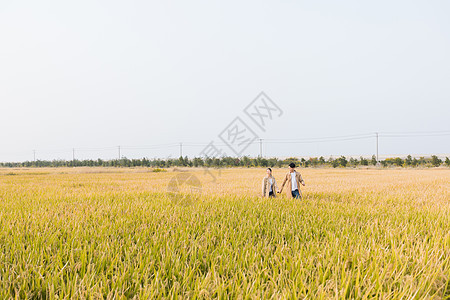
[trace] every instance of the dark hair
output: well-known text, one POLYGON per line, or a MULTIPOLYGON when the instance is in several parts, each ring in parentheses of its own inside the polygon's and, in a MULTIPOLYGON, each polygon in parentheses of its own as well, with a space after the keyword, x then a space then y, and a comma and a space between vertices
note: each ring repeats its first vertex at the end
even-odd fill
POLYGON ((294 163, 290 163, 289 166, 289 167, 294 168, 295 168, 295 164, 294 163))
POLYGON ((268 169, 271 173, 272 171, 272 169, 271 168, 267 168, 267 171, 268 169))

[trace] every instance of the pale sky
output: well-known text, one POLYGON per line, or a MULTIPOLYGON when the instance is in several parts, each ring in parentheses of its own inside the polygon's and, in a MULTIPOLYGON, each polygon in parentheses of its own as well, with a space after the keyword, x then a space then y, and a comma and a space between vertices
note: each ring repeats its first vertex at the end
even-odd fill
MULTIPOLYGON (((0 0, 0 161, 32 161, 34 148, 38 159, 72 158, 72 148, 76 148, 76 158, 116 158, 118 145, 122 145, 122 155, 131 158, 178 157, 179 146, 163 147, 158 145, 184 143, 183 154, 194 157, 211 141, 220 142, 218 135, 239 115, 263 141, 263 155, 268 156, 372 155, 375 151, 375 138, 317 143, 269 143, 269 139, 290 140, 391 132, 450 131, 450 1, 348 1, 255 1, 22 1, 0 0), (283 114, 267 123, 266 133, 259 130, 242 111, 263 90, 282 110, 283 114)), ((437 136, 380 137, 380 154, 425 154, 450 153, 450 134, 437 136)), ((259 155, 259 144, 252 144, 241 155, 259 155)))

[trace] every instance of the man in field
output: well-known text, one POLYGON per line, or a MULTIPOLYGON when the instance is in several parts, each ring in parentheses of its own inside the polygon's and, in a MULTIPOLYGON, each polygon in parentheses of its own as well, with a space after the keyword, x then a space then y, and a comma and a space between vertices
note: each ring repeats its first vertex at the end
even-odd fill
POLYGON ((305 183, 300 173, 296 172, 295 169, 295 164, 290 162, 289 167, 289 172, 286 176, 278 193, 281 193, 286 183, 288 183, 286 192, 288 196, 297 199, 301 198, 302 196, 300 188, 300 184, 301 184, 305 187, 305 183))

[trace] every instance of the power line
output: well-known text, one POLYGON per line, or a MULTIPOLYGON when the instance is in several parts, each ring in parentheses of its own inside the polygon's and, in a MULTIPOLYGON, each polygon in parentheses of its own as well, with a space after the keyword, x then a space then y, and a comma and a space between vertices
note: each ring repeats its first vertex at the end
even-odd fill
POLYGON ((279 140, 275 141, 267 140, 267 142, 265 143, 278 144, 300 144, 317 143, 334 142, 345 141, 356 140, 372 138, 375 136, 372 134, 364 136, 349 138, 338 138, 318 139, 312 139, 314 138, 307 140, 279 140))
POLYGON ((81 151, 88 151, 86 152, 93 151, 110 151, 115 150, 118 148, 116 147, 106 147, 92 148, 88 148, 83 147, 79 148, 76 148, 76 150, 81 151))
POLYGON ((381 136, 386 137, 397 137, 401 138, 416 137, 432 137, 445 136, 449 136, 450 134, 450 133, 442 133, 440 134, 402 134, 386 134, 381 136))
MULTIPOLYGON (((376 136, 377 133, 366 133, 362 134, 344 135, 335 136, 315 137, 291 139, 264 139, 265 142, 270 143, 309 143, 333 141, 340 141, 364 139, 376 136)), ((450 135, 450 130, 445 131, 427 131, 405 132, 378 132, 379 137, 423 137, 446 136, 450 135)), ((44 153, 71 153, 74 149, 77 151, 104 151, 117 149, 118 146, 110 146, 108 147, 80 147, 70 148, 48 149, 34 149, 33 151, 44 153)), ((132 150, 160 149, 165 148, 179 147, 180 143, 168 143, 164 144, 158 144, 142 146, 120 146, 121 149, 132 150)), ((195 147, 208 146, 210 143, 189 143, 183 142, 182 147, 195 147)), ((260 144, 260 138, 256 138, 251 144, 260 144)), ((221 143, 214 143, 215 146, 227 146, 227 144, 221 143)))
MULTIPOLYGON (((441 131, 414 131, 408 132, 404 131, 394 132, 380 132, 333 136, 300 138, 292 139, 264 139, 265 144, 305 144, 328 143, 361 140, 375 138, 377 161, 379 157, 379 149, 381 138, 418 138, 450 136, 450 130, 443 130, 441 131)), ((179 147, 180 156, 183 156, 183 147, 206 147, 212 143, 184 142, 182 143, 172 143, 158 144, 139 146, 125 146, 93 147, 66 148, 54 149, 33 149, 33 161, 36 161, 38 151, 41 156, 46 155, 66 153, 68 156, 70 152, 74 161, 76 152, 89 152, 112 151, 116 149, 119 159, 121 159, 123 150, 146 150, 169 149, 179 147)), ((263 138, 256 137, 249 145, 254 145, 259 144, 259 156, 262 158, 263 138)), ((213 143, 217 147, 230 147, 225 143, 213 143)), ((19 154, 16 151, 14 155, 19 154)))
POLYGON ((445 134, 450 134, 450 132, 449 130, 445 130, 443 131, 421 131, 401 132, 379 132, 382 134, 440 134, 444 133, 445 134))
POLYGON ((373 133, 366 133, 362 134, 344 135, 338 136, 318 137, 307 138, 289 139, 267 139, 265 140, 276 141, 296 141, 313 140, 317 140, 334 139, 349 138, 353 138, 369 136, 373 136, 373 133))
POLYGON ((159 144, 144 146, 122 146, 122 149, 135 150, 155 149, 168 148, 175 147, 179 147, 179 143, 171 143, 169 144, 159 144))

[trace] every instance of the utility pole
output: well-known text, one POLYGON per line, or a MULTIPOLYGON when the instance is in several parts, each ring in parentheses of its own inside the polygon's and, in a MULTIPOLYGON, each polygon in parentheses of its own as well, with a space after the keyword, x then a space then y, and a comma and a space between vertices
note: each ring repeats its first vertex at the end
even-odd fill
POLYGON ((75 160, 75 148, 72 149, 73 163, 75 160))
POLYGON ((33 150, 33 156, 34 160, 33 158, 34 162, 36 162, 36 150, 33 150))
POLYGON ((262 152, 262 140, 260 137, 260 158, 262 158, 263 157, 262 152))
POLYGON ((121 148, 122 147, 118 146, 118 158, 120 161, 121 157, 121 148))
POLYGON ((180 157, 184 156, 183 155, 182 150, 182 144, 180 141, 180 157))
POLYGON ((379 161, 379 135, 377 131, 376 133, 376 154, 377 164, 379 161))

